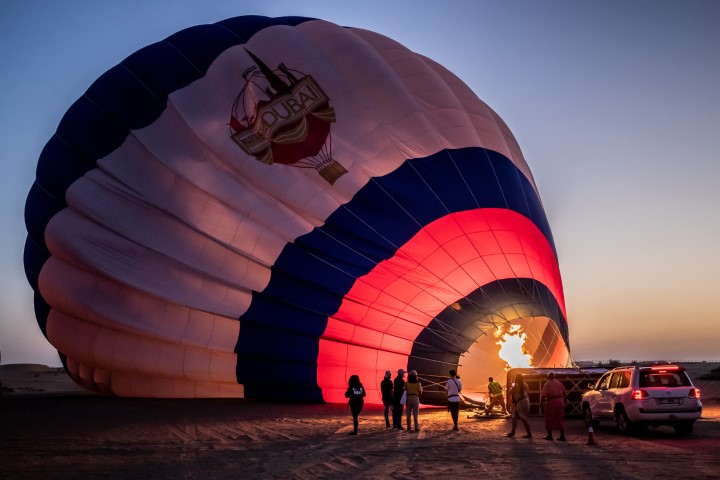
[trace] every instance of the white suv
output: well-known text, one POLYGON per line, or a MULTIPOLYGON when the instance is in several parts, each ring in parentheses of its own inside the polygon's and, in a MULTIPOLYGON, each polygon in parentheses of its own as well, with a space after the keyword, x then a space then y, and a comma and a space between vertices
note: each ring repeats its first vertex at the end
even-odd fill
POLYGON ((692 433, 694 422, 702 415, 702 404, 700 400, 700 390, 694 387, 684 368, 676 365, 656 365, 647 367, 635 366, 619 367, 605 373, 595 385, 589 384, 590 390, 583 394, 581 402, 586 425, 596 427, 600 420, 614 420, 621 433, 626 434, 644 429, 649 426, 669 425, 673 427, 678 435, 688 435, 692 433))

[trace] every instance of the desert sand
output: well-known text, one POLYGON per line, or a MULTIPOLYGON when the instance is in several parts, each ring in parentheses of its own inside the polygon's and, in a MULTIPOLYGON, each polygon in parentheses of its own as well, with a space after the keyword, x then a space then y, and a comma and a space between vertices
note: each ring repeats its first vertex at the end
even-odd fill
POLYGON ((443 408, 421 407, 420 432, 386 431, 380 407, 366 406, 361 415, 359 436, 350 436, 351 419, 345 405, 303 405, 227 399, 205 400, 125 399, 92 395, 75 386, 61 370, 35 365, 0 365, 0 379, 5 387, 0 402, 0 479, 151 479, 162 478, 241 479, 392 478, 396 479, 495 478, 575 479, 580 478, 720 478, 720 382, 697 380, 700 375, 718 365, 707 363, 688 367, 694 382, 703 392, 704 412, 690 437, 677 437, 669 427, 652 428, 636 436, 621 436, 610 423, 603 423, 592 433, 598 445, 587 445, 588 432, 581 418, 567 418, 568 442, 544 441, 543 418, 531 417, 534 439, 524 439, 521 425, 515 438, 505 437, 511 422, 500 414, 485 417, 472 410, 461 411, 459 432, 453 432, 448 412, 443 408))

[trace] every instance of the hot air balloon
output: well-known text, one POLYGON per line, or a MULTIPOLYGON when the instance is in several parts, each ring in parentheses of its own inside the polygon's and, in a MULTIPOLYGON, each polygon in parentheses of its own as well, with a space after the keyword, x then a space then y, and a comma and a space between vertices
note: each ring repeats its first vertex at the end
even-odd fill
POLYGON ((358 374, 368 389, 367 402, 381 403, 376 386, 386 370, 414 369, 426 385, 425 403, 444 397, 438 385, 451 368, 462 372, 464 384, 498 359, 497 333, 521 330, 535 367, 568 365, 569 339, 561 277, 551 232, 533 177, 514 137, 500 117, 445 67, 377 33, 310 18, 245 16, 189 28, 138 51, 104 74, 70 107, 39 158, 36 179, 26 201, 27 239, 24 260, 27 277, 35 292, 36 317, 45 336, 58 351, 72 379, 90 390, 108 395, 150 397, 246 397, 317 402, 342 402, 348 376, 358 374))

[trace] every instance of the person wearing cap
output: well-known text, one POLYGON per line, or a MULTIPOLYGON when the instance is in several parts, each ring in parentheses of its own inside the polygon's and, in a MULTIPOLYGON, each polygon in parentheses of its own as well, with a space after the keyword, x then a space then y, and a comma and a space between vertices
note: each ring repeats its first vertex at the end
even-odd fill
POLYGON ((407 395, 406 408, 406 420, 408 433, 411 429, 411 415, 414 419, 415 433, 420 430, 418 421, 420 397, 423 391, 422 386, 417 377, 417 372, 413 369, 409 374, 408 379, 405 385, 405 390, 407 395))
POLYGON ((450 411, 454 426, 452 430, 459 430, 458 426, 459 414, 460 394, 462 390, 462 384, 460 380, 457 376, 456 371, 453 369, 449 371, 450 378, 447 382, 445 387, 448 398, 448 410, 450 411))
POLYGON ((400 402, 404 392, 405 384, 404 375, 405 377, 405 372, 402 368, 397 371, 397 375, 394 380, 393 385, 394 390, 393 393, 393 429, 403 430, 402 424, 403 404, 400 402))
POLYGON ((386 428, 390 429, 391 425, 389 415, 393 408, 393 383, 391 379, 391 371, 387 370, 382 381, 380 385, 381 396, 384 407, 384 416, 386 424, 386 428))

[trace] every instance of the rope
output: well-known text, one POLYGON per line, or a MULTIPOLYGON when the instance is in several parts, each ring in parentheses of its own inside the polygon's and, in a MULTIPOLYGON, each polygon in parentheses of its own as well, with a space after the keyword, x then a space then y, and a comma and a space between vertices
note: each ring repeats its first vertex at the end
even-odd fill
MULTIPOLYGON (((445 378, 447 377, 442 377, 444 380, 436 382, 428 380, 426 377, 422 377, 419 375, 416 377, 423 382, 428 387, 440 387, 444 392, 445 388, 444 387, 447 381, 445 378)), ((475 407, 484 408, 485 404, 481 402, 476 401, 464 396, 462 392, 458 392, 460 399, 465 403, 471 406, 475 407)), ((427 375, 433 377, 439 377, 434 375, 427 375)))

